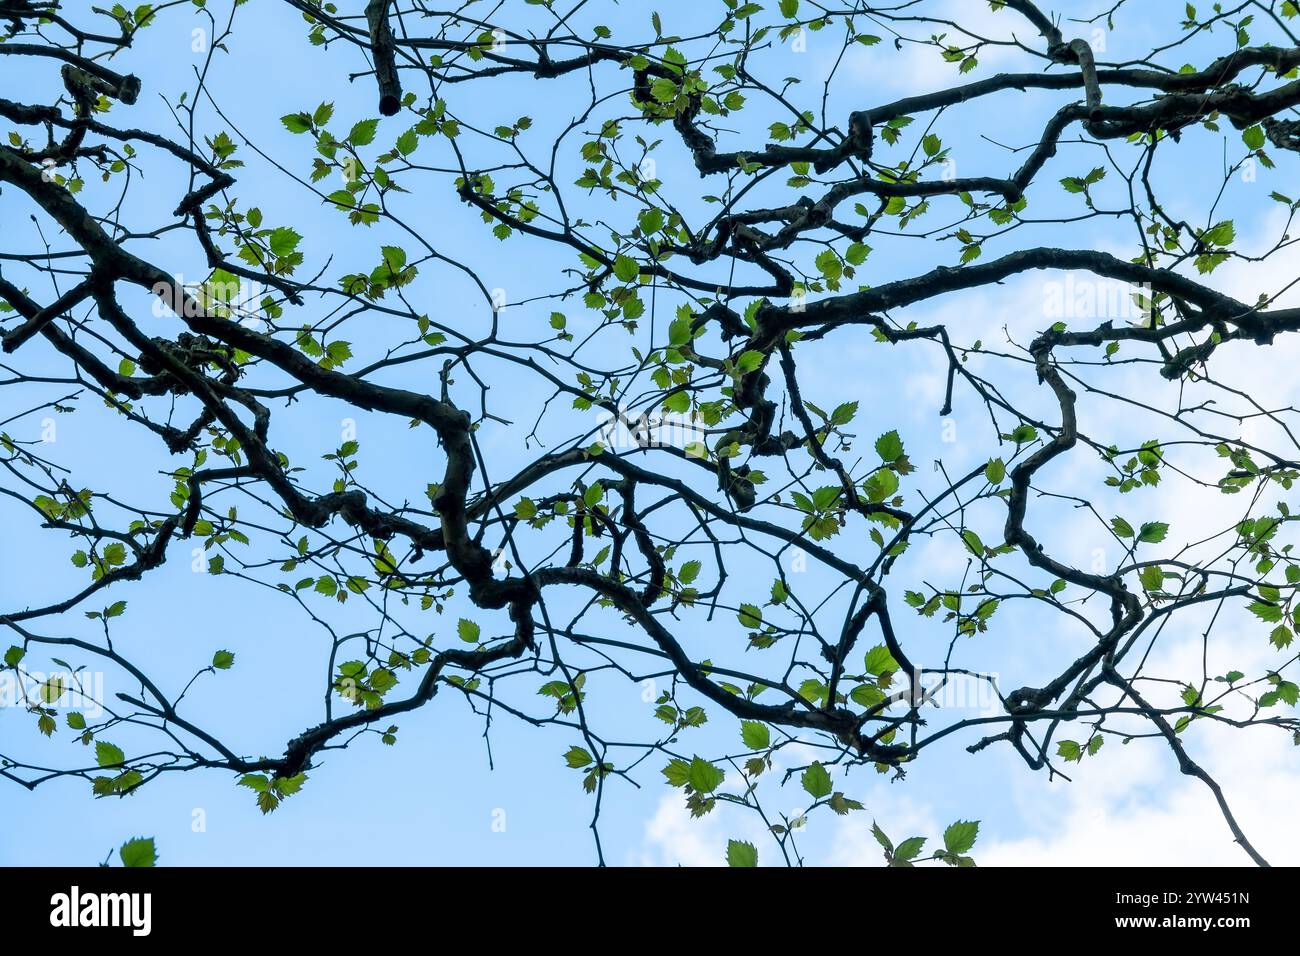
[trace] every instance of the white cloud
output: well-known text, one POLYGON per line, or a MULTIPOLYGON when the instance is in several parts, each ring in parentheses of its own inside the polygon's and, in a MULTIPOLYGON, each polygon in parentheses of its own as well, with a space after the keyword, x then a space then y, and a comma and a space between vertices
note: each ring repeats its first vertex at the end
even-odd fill
MULTIPOLYGON (((979 847, 976 856, 981 865, 1123 865, 1251 865, 1247 854, 1235 844, 1210 790, 1200 781, 1176 773, 1172 754, 1159 741, 1136 742, 1126 748, 1109 744, 1091 766, 1080 768, 1075 782, 1045 784, 1042 778, 1020 795, 1020 803, 1032 803, 1039 819, 1035 834, 1018 839, 990 841, 979 847)), ((1293 794, 1300 785, 1300 769, 1294 748, 1283 734, 1265 727, 1239 732, 1228 728, 1207 728, 1188 741, 1195 759, 1217 779, 1247 839, 1273 864, 1300 864, 1300 830, 1293 825, 1293 794)))
MULTIPOLYGON (((868 807, 888 807, 887 816, 879 821, 882 829, 896 845, 913 836, 924 836, 931 840, 943 832, 943 827, 937 824, 933 813, 917 795, 905 793, 897 785, 886 782, 873 785, 864 801, 868 807)), ((854 812, 845 817, 836 819, 830 851, 824 864, 835 866, 884 866, 883 849, 871 833, 871 819, 861 812, 854 812)), ((928 843, 923 852, 928 852, 932 845, 928 843)))
MULTIPOLYGON (((861 24, 862 32, 880 34, 883 42, 869 48, 855 44, 846 51, 840 68, 846 76, 874 90, 888 90, 901 95, 912 95, 934 90, 937 79, 953 80, 959 76, 956 63, 946 63, 937 48, 927 43, 908 40, 927 41, 932 34, 946 33, 945 42, 968 47, 974 39, 940 23, 898 23, 896 29, 905 39, 898 50, 885 20, 879 28, 861 24)), ((1010 40, 1014 34, 1031 47, 1039 39, 1034 28, 1011 11, 994 11, 986 4, 973 4, 967 0, 946 0, 926 8, 925 15, 940 20, 957 21, 972 34, 995 41, 1010 40)), ((1033 60, 1018 47, 995 44, 986 45, 978 54, 979 68, 960 79, 967 82, 1001 70, 1021 68, 1033 60)), ((838 48, 818 62, 823 74, 835 65, 839 52, 838 48)), ((809 50, 816 52, 815 41, 809 40, 809 50)))
MULTIPOLYGON (((1249 856, 1236 844, 1208 786, 1181 774, 1164 740, 1140 737, 1127 746, 1111 736, 1099 756, 1066 768, 1070 782, 1015 765, 996 795, 1013 805, 1020 825, 1015 835, 986 826, 973 853, 981 866, 1250 865, 1249 856)), ((1242 730, 1201 720, 1184 734, 1189 754, 1216 779, 1248 839, 1273 864, 1300 865, 1300 827, 1294 826, 1294 793, 1300 790, 1300 751, 1285 732, 1265 726, 1242 730)), ((928 791, 878 783, 855 795, 872 809, 842 819, 815 815, 802 841, 811 862, 839 865, 880 865, 882 852, 869 832, 871 813, 896 841, 917 834, 937 839, 948 820, 937 820, 928 791)), ((1203 663, 1201 634, 1208 623, 1200 612, 1184 614, 1163 634, 1143 673, 1194 681, 1236 669, 1256 675, 1286 659, 1269 645, 1258 622, 1242 621, 1240 607, 1232 607, 1218 621, 1203 663)), ((678 793, 666 794, 646 828, 638 859, 643 864, 723 865, 728 837, 755 841, 764 863, 775 863, 773 842, 743 814, 723 808, 703 820, 691 820, 678 793)), ((1022 344, 1044 327, 1043 283, 1065 277, 1051 272, 1012 280, 992 291, 945 298, 906 313, 921 325, 945 322, 967 341, 981 337, 987 346, 1004 341, 1004 326, 1022 344)), ((1249 501, 1169 475, 1156 492, 1139 492, 1098 505, 1102 514, 1169 521, 1171 543, 1189 541, 1238 521, 1249 501)), ((1220 348, 1210 363, 1216 382, 1265 398, 1269 408, 1300 406, 1300 335, 1284 335, 1266 349, 1246 342, 1220 348)), ((1212 398, 1220 410, 1242 412, 1245 400, 1204 385, 1153 381, 1151 366, 1115 366, 1088 373, 1088 378, 1114 392, 1173 409, 1212 398)), ((1093 548, 1106 543, 1105 531, 1089 511, 1055 508, 1040 498, 1031 506, 1030 525, 1051 552, 1087 565, 1093 548)), ((1299 244, 1260 263, 1229 261, 1211 276, 1213 286, 1247 303, 1300 275, 1299 244)), ((1080 394, 1080 410, 1085 430, 1101 441, 1172 435, 1168 423, 1096 395, 1080 394)), ((946 362, 938 349, 926 351, 905 381, 904 405, 932 410, 941 399, 946 362)), ((1043 476, 1053 490, 1087 495, 1097 488, 1098 470, 1081 448, 1043 476)), ((966 558, 938 537, 916 549, 929 575, 952 574, 966 558)), ((1013 402, 1027 401, 1053 420, 1050 398, 1029 374, 1007 376, 1002 376, 1013 402)), ((1285 215, 1275 211, 1248 234, 1247 251, 1258 256, 1277 240, 1285 227, 1285 215)), ((1213 482, 1213 456, 1174 449, 1169 457, 1213 482)), ((824 370, 849 370, 865 356, 831 353, 824 370)), ((1283 448, 1281 431, 1260 428, 1256 441, 1283 448)), ((1238 432, 1233 419, 1218 419, 1215 427, 1230 438, 1238 432)), ((1148 693, 1162 703, 1179 689, 1171 685, 1148 693)), ((1277 305, 1300 304, 1300 289, 1292 289, 1277 305)), ((970 367, 977 371, 993 360, 974 358, 970 367)))
POLYGON ((663 795, 652 817, 646 822, 643 843, 635 862, 643 866, 709 866, 722 865, 725 861, 725 838, 720 838, 716 820, 711 818, 696 820, 691 819, 680 793, 674 792, 663 795))
POLYGON ((692 819, 681 791, 674 790, 661 797, 654 813, 645 825, 642 844, 632 855, 632 863, 643 866, 726 866, 726 850, 729 839, 745 840, 759 847, 760 863, 770 862, 764 856, 775 852, 772 843, 764 843, 766 833, 750 817, 729 807, 718 807, 705 817, 692 819))
MULTIPOLYGON (((1143 738, 1124 745, 1112 735, 1098 756, 1067 768, 1073 780, 1049 781, 1045 775, 1020 774, 1011 791, 1029 832, 1023 837, 983 841, 975 855, 981 865, 1250 865, 1248 854, 1236 845, 1211 791, 1201 780, 1179 774, 1174 756, 1163 739, 1143 738)), ((1218 782, 1247 839, 1273 864, 1300 864, 1300 830, 1292 824, 1292 795, 1300 785, 1300 755, 1285 732, 1268 726, 1242 730, 1203 720, 1185 731, 1183 742, 1189 755, 1218 782)), ((1159 647, 1147 672, 1196 680, 1207 671, 1211 676, 1236 667, 1253 674, 1276 662, 1276 653, 1257 628, 1225 629, 1204 649, 1199 636, 1206 620, 1188 621, 1159 647)), ((1149 701, 1171 705, 1177 688, 1168 684, 1164 690, 1143 687, 1149 701)))

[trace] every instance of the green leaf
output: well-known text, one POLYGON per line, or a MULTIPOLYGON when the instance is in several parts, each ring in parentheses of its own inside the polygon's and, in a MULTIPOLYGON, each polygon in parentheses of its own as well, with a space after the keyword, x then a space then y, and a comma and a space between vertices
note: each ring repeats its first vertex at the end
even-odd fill
POLYGON ((1004 479, 1006 475, 1006 467, 1004 461, 999 457, 990 460, 985 468, 984 474, 986 479, 990 484, 995 485, 1000 484, 1004 479))
POLYGON ((828 804, 834 813, 843 816, 848 815, 851 811, 864 809, 864 807, 859 801, 847 798, 840 792, 835 792, 831 797, 828 804))
POLYGON ((759 721, 748 720, 742 722, 741 727, 742 739, 747 748, 751 750, 764 750, 770 746, 770 730, 767 725, 759 721))
POLYGON ((99 767, 107 767, 119 765, 125 762, 124 752, 118 747, 105 741, 98 741, 95 746, 96 758, 99 767))
POLYGON ((965 854, 972 848, 977 839, 979 827, 979 821, 956 821, 945 830, 943 837, 945 849, 950 853, 957 854, 965 854))
POLYGON ((294 230, 288 227, 279 227, 272 232, 269 238, 269 244, 272 254, 279 258, 287 256, 294 252, 302 236, 294 230))
POLYGON ((377 130, 379 119, 368 119, 356 123, 351 129, 347 137, 353 146, 362 146, 370 144, 374 140, 377 130))
POLYGON ((229 669, 232 667, 235 657, 233 653, 227 650, 218 650, 214 655, 212 661, 212 666, 221 670, 229 669))
POLYGON ((270 786, 269 780, 264 775, 250 774, 246 774, 238 781, 238 785, 247 787, 257 792, 264 792, 268 790, 270 786))
POLYGON ((49 678, 39 685, 38 696, 42 703, 53 705, 60 701, 64 694, 66 689, 65 681, 60 674, 49 678))
POLYGON ((920 853, 926 841, 925 837, 912 837, 899 844, 894 853, 895 860, 910 861, 916 858, 920 853))
POLYGON ((462 617, 457 624, 457 633, 461 640, 470 643, 477 643, 480 636, 480 626, 476 623, 462 617))
POLYGON ((850 698, 861 707, 868 708, 874 707, 885 699, 885 695, 876 684, 863 684, 854 688, 850 693, 850 698))
POLYGON ((872 833, 874 837, 886 852, 892 854, 893 850, 893 845, 891 841, 879 827, 877 823, 873 820, 872 827, 872 833))
POLYGON ((1146 543, 1158 543, 1164 540, 1167 534, 1169 527, 1168 523, 1160 522, 1149 522, 1142 524, 1137 537, 1138 541, 1146 543))
POLYGON ((1164 574, 1158 565, 1152 565, 1142 569, 1139 574, 1140 580, 1145 590, 1152 592, 1158 591, 1163 587, 1164 574))
POLYGON ((904 453, 904 446, 897 430, 892 430, 878 437, 875 443, 875 449, 883 461, 890 463, 897 461, 904 453))
POLYGON ((683 787, 689 782, 691 765, 687 762, 679 758, 673 758, 661 771, 670 785, 674 787, 683 787))
POLYGON ((618 255, 615 259, 613 270, 616 277, 624 282, 630 282, 638 277, 640 269, 638 263, 632 258, 622 255, 618 255))
POLYGON ((301 788, 307 779, 307 773, 300 773, 290 777, 276 777, 271 781, 273 789, 282 797, 286 797, 297 793, 301 788))
POLYGON ((1248 610, 1267 623, 1279 623, 1283 618, 1284 608, 1280 605, 1258 601, 1255 601, 1248 605, 1248 610))
POLYGON ((880 503, 893 496, 899 487, 899 478, 893 470, 886 468, 881 468, 872 474, 863 485, 863 490, 871 503, 880 503))
POLYGON ((663 226, 665 221, 662 211, 654 207, 642 210, 638 215, 638 224, 643 234, 648 236, 658 232, 663 226))
POLYGON ((285 115, 281 117, 281 122, 288 131, 295 134, 305 133, 311 129, 311 119, 304 113, 294 113, 285 115))
POLYGON ((570 768, 579 769, 586 767, 594 762, 594 759, 588 751, 581 747, 575 745, 564 754, 566 763, 570 768))
POLYGON ((328 199, 339 207, 346 209, 352 209, 356 207, 355 197, 347 189, 340 189, 329 194, 328 199))
POLYGON ((725 771, 715 766, 711 763, 695 755, 690 762, 687 777, 687 781, 694 790, 700 794, 712 793, 722 782, 725 777, 725 771))
POLYGON ((829 419, 832 425, 842 426, 851 422, 856 415, 859 405, 858 401, 853 401, 839 404, 833 411, 829 419))
POLYGON ((1219 223, 1204 232, 1201 237, 1204 243, 1215 246, 1224 247, 1231 245, 1235 238, 1235 228, 1233 220, 1228 220, 1219 223))
POLYGON ((156 865, 157 855, 154 838, 135 838, 124 843, 119 851, 119 856, 124 867, 152 867, 156 865))
POLYGON ((389 668, 379 667, 369 677, 370 688, 377 694, 382 695, 399 683, 396 674, 389 668))
POLYGON ((824 767, 820 762, 814 762, 804 772, 801 778, 801 783, 804 789, 816 800, 830 795, 833 788, 830 776, 824 767))
MULTIPOLYGON (((729 840, 726 855, 728 867, 757 867, 758 854, 755 846, 751 843, 734 840, 729 840)), ((782 0, 784 5, 787 0, 782 0)))
POLYGON ((827 249, 815 257, 814 263, 822 275, 833 283, 838 281, 843 274, 843 264, 837 253, 831 249, 827 249))
POLYGON ((864 666, 867 673, 879 676, 888 673, 896 672, 900 666, 885 644, 880 644, 873 647, 866 653, 864 666))
POLYGON ((671 394, 664 402, 664 407, 667 411, 679 414, 684 414, 690 410, 691 404, 691 393, 686 390, 680 390, 671 394))

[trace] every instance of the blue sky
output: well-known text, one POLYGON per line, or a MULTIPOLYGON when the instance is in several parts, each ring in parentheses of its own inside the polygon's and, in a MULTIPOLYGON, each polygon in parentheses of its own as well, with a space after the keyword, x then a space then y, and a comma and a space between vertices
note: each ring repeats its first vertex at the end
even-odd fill
MULTIPOLYGON (((133 834, 155 835, 164 864, 590 864, 592 802, 560 755, 578 739, 571 730, 527 728, 499 714, 490 726, 491 768, 481 719, 447 693, 402 720, 395 748, 367 738, 322 758, 302 792, 265 817, 232 776, 214 770, 165 775, 126 800, 92 800, 84 780, 55 781, 31 792, 0 786, 0 864, 93 863, 133 834)), ((1242 862, 1205 791, 1179 779, 1164 748, 1141 740, 1078 768, 1073 784, 1033 775, 1006 749, 966 754, 971 737, 955 735, 893 784, 862 767, 836 783, 868 808, 847 818, 813 817, 799 841, 810 862, 877 862, 868 831, 873 817, 893 836, 935 835, 957 818, 982 820, 979 862, 1242 862)), ((177 543, 163 569, 108 593, 130 603, 113 636, 174 693, 222 647, 238 655, 232 670, 201 677, 187 697, 187 714, 242 753, 272 755, 319 717, 328 638, 279 594, 230 577, 193 573, 188 543, 177 543)), ((304 234, 305 274, 368 270, 387 241, 415 245, 390 223, 361 230, 254 154, 245 137, 299 178, 310 172, 310 143, 285 131, 278 117, 333 101, 339 129, 373 115, 375 92, 355 51, 311 47, 300 15, 275 0, 253 0, 240 9, 227 55, 215 55, 197 125, 207 136, 229 128, 216 109, 234 121, 242 160, 235 196, 304 234)), ((824 409, 855 399, 863 405, 859 444, 896 427, 917 466, 917 493, 940 482, 935 460, 955 475, 987 460, 994 440, 982 405, 959 391, 951 420, 941 419, 943 361, 928 345, 889 347, 850 330, 800 351, 809 397, 824 409)), ((572 256, 521 236, 502 243, 455 196, 445 176, 427 175, 394 207, 441 252, 477 269, 488 287, 505 289, 504 335, 532 336, 556 305, 514 305, 553 290, 572 256)), ((354 419, 367 483, 392 500, 418 500, 443 463, 430 435, 325 400, 278 411, 272 442, 323 485, 347 418, 354 419)), ((664 785, 656 756, 636 774, 640 787, 610 782, 600 820, 609 863, 720 863, 727 838, 761 839, 752 821, 724 807, 702 822, 686 821, 680 794, 664 785)), ((52 456, 97 490, 163 503, 173 486, 157 438, 120 422, 92 399, 59 419, 52 456)), ((1277 820, 1295 776, 1293 756, 1253 732, 1248 745, 1206 730, 1195 743, 1265 847, 1300 860, 1300 844, 1277 820)), ((958 151, 958 175, 1004 175, 1022 160, 1005 147, 1029 144, 1065 94, 1011 93, 939 116, 933 129, 958 151)), ((204 61, 191 39, 208 21, 187 9, 168 12, 121 61, 146 84, 136 107, 115 106, 109 121, 147 129, 174 130, 170 109, 204 61)), ((1038 612, 1007 606, 990 633, 960 645, 961 666, 998 673, 1007 688, 1043 680, 1086 647, 1086 638, 1038 612)), ((69 542, 40 529, 12 499, 0 496, 0 608, 35 606, 66 596, 85 576, 68 562, 69 542)), ((965 340, 1025 342, 1046 325, 1047 274, 910 309, 906 320, 951 322, 965 340)), ((826 106, 832 118, 956 80, 933 48, 853 49, 826 106)), ((457 87, 452 109, 486 128, 529 114, 538 144, 586 102, 585 77, 545 83, 513 79, 457 87)), ((1173 216, 1210 223, 1224 165, 1244 153, 1236 130, 1221 134, 1190 130, 1181 148, 1162 154, 1157 175, 1173 216)), ((516 424, 484 428, 479 437, 495 477, 539 453, 523 445, 548 391, 504 366, 487 366, 494 412, 516 424)), ((1294 178, 1294 162, 1283 156, 1276 171, 1231 180, 1223 201, 1250 248, 1265 248, 1287 225, 1268 194, 1294 178)), ((456 271, 427 263, 409 296, 434 319, 473 336, 489 328, 490 315, 479 292, 456 271)), ((985 259, 1030 242, 1133 253, 1131 227, 1101 217, 1070 225, 1041 225, 988 243, 985 259)), ((860 280, 875 283, 957 261, 957 243, 879 235, 860 280)), ((778 45, 761 57, 768 76, 798 76, 794 97, 814 107, 840 44, 829 35, 810 34, 805 52, 778 45)), ((150 154, 124 205, 123 220, 139 226, 165 219, 186 187, 182 169, 150 154)), ((1083 211, 1055 182, 1109 161, 1098 145, 1066 142, 1031 194, 1029 214, 1047 219, 1083 211)), ((1182 3, 1154 3, 1160 19, 1126 13, 1112 32, 1075 31, 1106 46, 1098 58, 1123 61, 1176 32, 1182 3)), ((613 739, 652 727, 640 685, 596 677, 589 688, 594 721, 613 739)), ((1040 535, 1072 560, 1087 563, 1105 540, 1067 503, 1033 504, 1040 535)), ((47 742, 21 708, 0 708, 0 740, 29 759, 63 763, 76 745, 65 728, 47 742)), ((1289 343, 1260 368, 1245 348, 1224 355, 1222 375, 1290 401, 1289 343)), ((660 129, 656 171, 675 203, 700 212, 701 181, 669 129, 660 129)), ((919 543, 898 573, 905 580, 960 580, 966 562, 955 537, 919 543)), ((1223 502, 1173 488, 1151 503, 1187 542, 1221 513, 1223 502)), ((1156 423, 1098 399, 1081 409, 1083 427, 1118 444, 1153 438, 1156 423)), ((1296 258, 1288 253, 1260 268, 1226 267, 1220 280, 1247 302, 1294 279, 1296 258)), ((207 274, 198 247, 176 234, 133 245, 134 251, 190 278, 207 274)), ((698 656, 726 660, 737 627, 687 616, 675 626, 698 656)), ((9 190, 0 195, 0 251, 31 248, 30 204, 9 190)), ((55 69, 0 57, 0 75, 28 101, 54 90, 55 69)), ((977 358, 988 373, 1005 375, 1009 393, 1049 417, 1053 407, 1023 366, 977 358)), ((398 327, 379 315, 349 327, 358 366, 376 357, 398 327)), ((1230 614, 1224 624, 1225 667, 1265 657, 1259 636, 1230 614)), ((738 746, 737 722, 718 713, 681 747, 704 753, 738 746)), ((1008 12, 937 0, 935 13, 966 13, 992 32, 1033 35, 1008 12)), ((1054 491, 1096 494, 1102 470, 1083 460, 1053 473, 1054 491)), ((1198 664, 1193 619, 1160 652, 1187 679, 1198 664)), ((6 388, 2 419, 64 393, 57 386, 6 388)), ((940 626, 899 615, 904 643, 932 650, 948 639, 940 626)), ((559 409, 537 432, 542 441, 562 442, 593 424, 559 409)), ((1141 389, 1155 401, 1177 400, 1171 386, 1119 368, 1104 382, 1141 389)), ((645 5, 604 3, 596 20, 644 32, 645 5)), ((664 31, 686 34, 706 23, 699 5, 667 5, 664 31)), ((1222 30, 1168 58, 1203 64, 1231 47, 1222 30)), ((1019 53, 989 51, 969 78, 1035 66, 1019 53)), ((436 389, 436 369, 412 362, 383 381, 424 390, 436 389)), ((76 614, 37 622, 36 631, 95 637, 97 625, 76 614)), ((339 634, 371 626, 360 601, 328 612, 339 634)), ((21 352, 24 372, 65 370, 40 340, 21 352)), ((425 140, 413 158, 432 167, 452 164, 445 140, 425 140)), ((986 501, 972 519, 989 542, 1003 515, 986 501)), ((400 117, 383 121, 373 150, 386 149, 411 121, 400 117)), ((455 602, 424 630, 445 634, 468 609, 455 602)), ((18 438, 39 437, 43 412, 4 426, 18 438)), ((602 332, 590 349, 599 358, 627 349, 628 341, 602 332)), ((960 215, 946 199, 922 223, 934 228, 960 215)), ((116 187, 91 183, 85 201, 103 209, 116 187)), ((578 302, 565 304, 572 329, 595 329, 578 302)), ((801 803, 794 783, 770 797, 781 811, 801 803)), ((1045 4, 1073 16, 1098 13, 1091 3, 1045 4)), ((1112 142, 1111 158, 1128 169, 1138 152, 1112 142)), ((1124 205, 1108 182, 1098 193, 1098 206, 1124 205)), ((678 300, 664 294, 655 321, 668 322, 678 300)), ((760 137, 770 115, 737 121, 760 137)), ((856 555, 865 542, 844 536, 831 543, 856 555)), ((485 630, 505 631, 501 619, 478 615, 485 630)), ((933 115, 916 117, 910 146, 933 115)), ((552 614, 577 605, 558 597, 552 614)))

